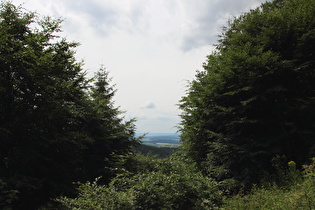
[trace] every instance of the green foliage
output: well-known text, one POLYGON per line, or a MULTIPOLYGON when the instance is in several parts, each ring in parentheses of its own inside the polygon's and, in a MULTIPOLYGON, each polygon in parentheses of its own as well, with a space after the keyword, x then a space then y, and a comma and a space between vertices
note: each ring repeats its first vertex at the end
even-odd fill
POLYGON ((1 209, 6 208, 11 208, 13 203, 18 199, 18 196, 17 196, 19 192, 17 190, 13 190, 11 187, 10 188, 6 182, 0 179, 0 207, 1 209))
POLYGON ((79 192, 78 197, 74 199, 64 198, 61 201, 65 206, 71 209, 211 209, 220 204, 221 200, 221 196, 217 188, 217 183, 210 178, 204 176, 196 170, 195 166, 185 156, 177 154, 165 159, 157 159, 154 157, 137 155, 134 161, 142 164, 137 164, 137 168, 132 175, 128 173, 123 174, 112 180, 109 186, 105 186, 97 185, 96 182, 92 183, 85 183, 78 188, 79 192))
POLYGON ((278 154, 294 160, 300 164, 304 162, 314 154, 315 122, 315 88, 314 83, 315 75, 314 50, 315 36, 315 1, 291 0, 279 0, 271 2, 266 2, 258 8, 244 14, 230 21, 228 26, 224 30, 215 51, 209 56, 207 61, 204 65, 204 71, 197 72, 195 80, 190 83, 187 95, 182 98, 180 107, 183 111, 182 115, 181 130, 182 147, 196 162, 203 171, 221 181, 228 180, 239 183, 242 187, 250 186, 251 183, 259 181, 260 174, 264 171, 272 172, 271 159, 278 154))
POLYGON ((225 205, 221 208, 226 209, 315 209, 315 172, 314 168, 315 160, 313 157, 313 163, 309 165, 303 165, 303 180, 297 179, 296 178, 301 176, 300 171, 296 170, 296 164, 291 160, 288 165, 289 167, 287 175, 292 177, 290 185, 285 188, 274 185, 270 187, 266 188, 254 188, 251 194, 244 195, 240 194, 233 197, 234 198, 227 199, 225 205))
POLYGON ((98 178, 93 182, 88 182, 79 186, 78 190, 79 192, 78 198, 72 199, 66 198, 62 198, 61 200, 62 204, 70 209, 109 209, 131 209, 133 196, 132 193, 117 191, 115 189, 111 189, 105 186, 97 185, 98 178))
MULTIPOLYGON (((258 8, 230 21, 224 30, 215 52, 209 56, 203 71, 198 72, 195 80, 191 82, 186 96, 182 98, 180 106, 182 110, 181 135, 183 152, 178 152, 165 159, 158 159, 154 156, 133 155, 130 150, 139 142, 135 137, 134 120, 126 121, 120 117, 122 112, 114 106, 113 99, 116 91, 106 71, 102 66, 91 81, 86 78, 81 63, 75 60, 75 49, 79 44, 59 37, 61 20, 48 17, 40 18, 8 2, 1 3, 0 16, 0 207, 6 209, 37 208, 49 199, 61 195, 73 195, 72 182, 85 182, 78 187, 79 194, 77 198, 63 197, 60 201, 65 208, 76 209, 213 209, 222 203, 222 192, 230 192, 241 186, 245 189, 258 180, 263 170, 268 174, 277 172, 270 164, 274 156, 283 155, 299 164, 304 163, 315 151, 314 139, 315 135, 315 71, 314 53, 315 37, 315 0, 277 0, 263 4, 258 8), (102 177, 92 182, 95 177, 102 177)), ((227 208, 294 208, 299 207, 314 208, 314 165, 304 166, 304 179, 294 162, 290 162, 288 172, 280 172, 286 183, 293 183, 286 188, 256 189, 248 196, 237 196, 227 202, 227 208)))
POLYGON ((75 49, 79 44, 59 37, 61 20, 48 17, 39 18, 34 13, 25 11, 9 2, 3 2, 0 6, 0 146, 0 180, 5 180, 6 187, 0 189, 0 194, 12 198, 8 203, 15 208, 22 208, 26 206, 34 208, 46 201, 49 197, 58 196, 62 193, 68 194, 73 192, 72 182, 91 180, 99 176, 103 176, 105 181, 112 175, 108 168, 113 160, 113 154, 121 155, 128 152, 138 142, 134 137, 135 128, 132 120, 124 122, 120 111, 114 107, 112 99, 115 91, 109 83, 108 73, 101 67, 93 80, 85 79, 85 73, 82 69, 82 63, 75 61, 75 49), (20 192, 16 194, 14 190, 20 192))
POLYGON ((156 155, 161 158, 164 158, 170 155, 175 152, 181 150, 178 148, 162 147, 158 147, 150 146, 143 144, 140 145, 134 148, 134 151, 142 154, 145 155, 153 154, 156 155))

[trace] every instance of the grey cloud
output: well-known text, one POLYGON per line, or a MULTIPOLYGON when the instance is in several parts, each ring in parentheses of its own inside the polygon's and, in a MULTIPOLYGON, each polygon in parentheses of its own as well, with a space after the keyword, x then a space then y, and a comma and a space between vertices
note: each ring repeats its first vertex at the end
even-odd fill
POLYGON ((141 109, 155 109, 156 107, 156 105, 152 102, 150 102, 145 105, 146 106, 141 107, 141 109))
POLYGON ((148 21, 145 17, 146 16, 146 12, 142 5, 133 5, 133 6, 130 10, 130 14, 129 12, 128 17, 132 25, 129 29, 133 30, 137 29, 136 30, 142 29, 143 31, 147 29, 149 26, 150 25, 148 21))
POLYGON ((216 42, 223 26, 227 25, 228 20, 230 17, 237 16, 244 12, 244 8, 255 8, 266 0, 237 0, 239 1, 232 0, 210 1, 200 1, 196 1, 197 6, 193 10, 190 15, 192 20, 192 23, 188 32, 184 36, 182 41, 181 48, 183 51, 187 51, 203 46, 216 44, 216 42), (200 6, 197 4, 200 3, 200 6))
POLYGON ((93 0, 91 1, 84 0, 80 0, 75 2, 74 6, 70 5, 69 4, 69 8, 78 12, 88 17, 90 26, 98 33, 103 36, 105 36, 109 34, 113 28, 117 28, 125 30, 130 33, 133 33, 137 31, 141 33, 145 32, 150 27, 150 23, 147 17, 149 12, 145 6, 146 1, 141 1, 130 4, 128 9, 123 9, 117 4, 113 1, 104 1, 102 2, 93 0))
MULTIPOLYGON (((70 10, 79 16, 81 16, 88 19, 89 25, 93 27, 97 32, 103 35, 107 35, 112 28, 115 27, 118 21, 119 14, 112 5, 103 5, 93 0, 89 1, 85 0, 79 0, 75 1, 63 1, 68 10, 70 10)), ((81 24, 75 20, 67 19, 66 23, 68 27, 71 27, 73 31, 78 31, 77 27, 81 24)), ((63 17, 67 17, 67 14, 59 14, 63 17)))
MULTIPOLYGON (((173 23, 170 18, 175 18, 176 14, 181 17, 178 21, 174 28, 185 25, 183 30, 184 34, 176 34, 171 30, 161 28, 153 29, 152 32, 155 36, 160 31, 167 30, 162 34, 163 38, 174 39, 178 39, 180 43, 180 47, 182 51, 188 51, 203 46, 207 46, 215 44, 221 31, 222 26, 226 25, 229 16, 235 16, 244 11, 244 8, 254 8, 266 0, 213 0, 209 1, 201 0, 195 0, 193 3, 191 0, 173 1, 154 1, 138 0, 128 4, 126 8, 122 8, 114 1, 81 0, 69 1, 58 0, 61 4, 65 5, 67 10, 72 12, 87 19, 89 25, 101 36, 106 36, 115 28, 126 30, 130 33, 137 33, 150 36, 150 30, 156 26, 152 19, 156 20, 160 17, 155 17, 159 12, 169 19, 170 26, 173 23), (180 22, 181 20, 186 22, 180 22)), ((65 14, 58 14, 62 17, 68 18, 65 23, 69 29, 79 34, 83 30, 77 19, 72 19, 65 14)), ((58 5, 54 9, 58 12, 58 5)))

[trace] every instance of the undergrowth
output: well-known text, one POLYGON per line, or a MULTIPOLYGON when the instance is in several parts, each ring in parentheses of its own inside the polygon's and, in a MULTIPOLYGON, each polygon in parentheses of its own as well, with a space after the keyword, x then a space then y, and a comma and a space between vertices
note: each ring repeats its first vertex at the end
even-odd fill
POLYGON ((222 209, 269 209, 315 209, 315 158, 312 159, 312 164, 308 165, 303 165, 302 171, 298 170, 294 161, 290 161, 288 164, 288 169, 287 174, 291 182, 284 186, 280 186, 275 184, 270 184, 269 182, 269 187, 259 187, 254 186, 250 194, 243 194, 241 193, 230 198, 225 198, 225 203, 222 207, 222 209))
POLYGON ((97 180, 92 183, 89 182, 81 185, 78 189, 79 193, 77 197, 73 199, 64 197, 60 201, 65 209, 174 209, 250 209, 282 209, 286 210, 295 209, 315 209, 315 158, 312 159, 312 163, 307 165, 303 165, 301 170, 297 169, 297 164, 291 160, 285 170, 280 171, 277 178, 284 179, 281 184, 270 181, 262 185, 253 187, 250 193, 240 193, 231 197, 225 196, 220 192, 219 185, 213 180, 204 176, 198 172, 193 164, 185 161, 185 158, 178 156, 172 156, 166 159, 157 159, 153 157, 139 155, 134 158, 138 167, 136 171, 121 174, 114 179, 109 185, 105 186, 97 184, 97 180))

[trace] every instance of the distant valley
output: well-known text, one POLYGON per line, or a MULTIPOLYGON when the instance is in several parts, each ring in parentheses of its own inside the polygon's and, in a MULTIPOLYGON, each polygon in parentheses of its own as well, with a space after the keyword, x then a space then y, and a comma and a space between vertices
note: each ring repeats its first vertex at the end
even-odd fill
MULTIPOLYGON (((141 140, 142 144, 149 146, 157 147, 162 148, 160 147, 177 148, 181 144, 179 134, 167 133, 149 133, 141 140)), ((135 136, 140 136, 143 134, 139 133, 135 136)))

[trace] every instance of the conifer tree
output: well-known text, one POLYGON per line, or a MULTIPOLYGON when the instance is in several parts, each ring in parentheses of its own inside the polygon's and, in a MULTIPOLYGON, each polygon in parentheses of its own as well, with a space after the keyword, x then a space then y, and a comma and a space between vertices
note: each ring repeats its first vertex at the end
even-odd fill
POLYGON ((109 167, 114 160, 113 154, 124 154, 131 150, 131 146, 135 143, 133 121, 124 122, 119 110, 113 106, 112 98, 115 91, 110 87, 106 72, 101 70, 97 75, 95 85, 91 84, 90 80, 86 79, 81 62, 77 62, 74 55, 78 44, 59 37, 61 20, 48 17, 38 18, 34 13, 25 11, 24 9, 9 2, 3 2, 0 9, 0 198, 0 208, 13 207, 20 210, 26 206, 32 210, 52 197, 73 192, 73 182, 92 180, 100 176, 108 179, 111 174, 103 168, 109 167))
POLYGON ((261 171, 272 171, 270 160, 276 155, 284 155, 289 159, 301 163, 308 160, 310 156, 315 155, 315 121, 315 55, 314 51, 315 41, 315 0, 275 0, 264 4, 230 21, 228 25, 224 30, 215 51, 209 56, 207 61, 204 65, 204 71, 197 72, 196 79, 191 82, 186 96, 182 98, 180 108, 183 109, 181 127, 183 147, 194 160, 199 163, 200 168, 220 180, 233 178, 244 184, 258 181, 261 171))

